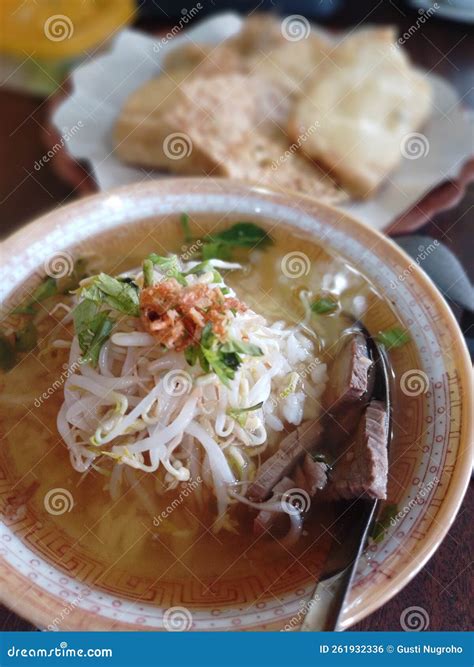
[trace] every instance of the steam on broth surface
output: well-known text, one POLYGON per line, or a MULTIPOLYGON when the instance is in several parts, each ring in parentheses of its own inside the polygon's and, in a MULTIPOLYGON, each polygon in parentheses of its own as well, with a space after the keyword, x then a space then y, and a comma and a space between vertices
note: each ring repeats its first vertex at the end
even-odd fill
MULTIPOLYGON (((323 568, 335 512, 327 488, 311 495, 304 487, 303 464, 297 480, 287 471, 291 489, 304 490, 302 513, 285 508, 285 490, 263 499, 260 510, 272 515, 268 531, 256 532, 255 520, 260 505, 247 494, 262 464, 278 451, 283 439, 304 424, 319 422, 325 413, 324 394, 333 363, 352 326, 345 313, 361 319, 370 331, 397 331, 397 320, 389 305, 358 271, 310 241, 283 227, 261 224, 271 231, 272 243, 251 243, 249 247, 205 241, 206 252, 226 257, 189 274, 202 259, 202 244, 183 244, 183 229, 175 218, 155 226, 152 220, 98 240, 97 249, 85 246, 74 250, 74 257, 87 257, 87 272, 116 276, 126 271, 127 283, 138 285, 141 323, 134 325, 127 314, 117 317, 107 340, 112 353, 108 362, 98 358, 86 375, 76 369, 80 349, 71 357, 74 323, 66 311, 82 297, 60 294, 43 301, 34 317, 39 342, 32 352, 20 355, 14 368, 2 375, 3 453, 15 484, 10 517, 21 525, 23 507, 15 502, 15 494, 30 489, 27 509, 37 524, 33 547, 74 576, 120 594, 160 602, 168 581, 199 587, 199 601, 212 599, 215 585, 256 578, 261 588, 255 597, 282 593, 289 579, 304 582, 323 568), (117 425, 147 396, 157 380, 178 367, 192 381, 182 394, 178 377, 174 396, 183 411, 201 382, 202 425, 207 410, 214 420, 219 402, 229 401, 220 420, 220 434, 212 434, 222 453, 217 458, 190 436, 201 435, 197 425, 184 441, 178 437, 166 468, 161 462, 153 472, 153 453, 127 450, 150 434, 141 412, 122 434, 117 425), (182 347, 168 337, 166 350, 159 338, 136 347, 135 328, 143 336, 163 336, 163 328, 152 329, 164 314, 157 312, 145 322, 145 289, 151 289, 150 298, 163 298, 157 289, 173 280, 173 309, 180 308, 192 292, 210 299, 218 289, 232 307, 217 313, 207 304, 193 322, 193 336, 181 339, 182 347), (127 363, 126 378, 136 373, 143 355, 147 365, 156 364, 158 376, 147 375, 133 390, 123 382, 120 391, 131 399, 127 411, 117 417, 113 400, 97 408, 97 380, 113 392, 114 380, 127 363), (90 432, 92 440, 74 454, 58 430, 58 414, 64 414, 65 387, 71 394, 70 408, 86 400, 94 417, 69 409, 68 431, 90 432), (152 253, 162 258, 172 251, 181 256, 179 281, 174 267, 161 273, 159 262, 144 266, 142 261, 152 253), (247 372, 246 399, 257 398, 244 405, 230 404, 234 384, 247 372), (53 490, 67 490, 68 512, 54 511, 45 500, 53 490), (214 337, 205 351, 189 352, 207 333, 214 337), (225 480, 230 471, 231 483, 216 492, 220 473, 225 480), (158 370, 162 359, 179 359, 179 363, 158 370), (225 330, 221 340, 212 328, 217 319, 225 330), (85 378, 79 391, 74 383, 76 375, 85 378), (190 461, 191 450, 196 449, 198 461, 190 461), (263 378, 267 369, 275 373, 271 378, 263 378), (94 441, 100 421, 99 442, 94 441), (134 442, 124 446, 127 436, 134 442)), ((191 223, 192 234, 202 238, 214 228, 214 220, 196 218, 191 223)), ((150 424, 160 422, 159 400, 150 414, 150 424)), ((330 461, 315 459, 327 475, 330 461)), ((230 229, 235 221, 229 220, 218 229, 230 229)), ((98 287, 86 279, 81 289, 98 287)))

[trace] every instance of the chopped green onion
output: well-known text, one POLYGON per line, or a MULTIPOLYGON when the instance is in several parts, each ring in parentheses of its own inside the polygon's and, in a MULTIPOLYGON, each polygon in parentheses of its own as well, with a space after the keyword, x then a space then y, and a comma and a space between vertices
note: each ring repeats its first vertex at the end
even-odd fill
POLYGON ((191 366, 195 365, 198 359, 198 350, 199 352, 198 346, 190 346, 186 348, 185 347, 184 353, 185 359, 187 363, 191 366))
POLYGON ((168 257, 157 255, 156 253, 152 253, 147 257, 153 264, 159 268, 160 272, 169 278, 173 278, 180 284, 184 286, 187 284, 183 273, 180 268, 179 261, 176 255, 172 255, 168 257))
POLYGON ((238 355, 224 355, 219 349, 219 345, 214 343, 211 345, 205 345, 201 344, 199 350, 199 358, 201 366, 206 373, 212 371, 216 373, 220 380, 227 386, 229 381, 235 377, 235 372, 241 363, 238 355))
POLYGON ((377 342, 381 343, 389 350, 395 348, 401 347, 410 341, 410 337, 408 332, 401 328, 396 326, 390 329, 387 329, 378 333, 376 337, 377 342))
POLYGON ((82 362, 89 363, 93 366, 97 365, 99 354, 102 347, 110 335, 114 322, 105 311, 100 312, 97 303, 89 299, 85 299, 76 306, 73 312, 74 325, 79 344, 82 354, 82 362))
POLYGON ((383 509, 380 516, 377 520, 370 536, 374 542, 378 543, 382 541, 388 528, 389 528, 391 524, 393 519, 397 516, 398 512, 398 506, 395 504, 387 504, 383 509))
POLYGON ((229 416, 236 420, 242 415, 246 414, 253 411, 259 410, 263 405, 263 401, 247 408, 242 408, 230 409, 226 412, 229 416))
POLYGON ((280 398, 285 398, 291 394, 295 393, 300 377, 297 372, 291 372, 290 375, 290 381, 288 385, 280 394, 280 398))
POLYGON ((143 269, 144 282, 144 286, 147 287, 153 286, 154 276, 154 269, 153 264, 150 259, 146 259, 143 263, 142 269, 143 269))
POLYGON ((199 263, 182 275, 188 276, 189 275, 200 275, 209 271, 213 271, 214 270, 211 263, 207 260, 199 263))
POLYGON ((250 222, 238 222, 226 230, 208 235, 203 239, 202 256, 204 260, 214 258, 225 260, 231 259, 233 248, 247 248, 262 247, 271 243, 272 240, 265 230, 254 223, 250 222))
POLYGON ((223 281, 221 274, 214 268, 209 260, 201 262, 188 271, 182 274, 183 276, 194 275, 201 275, 207 272, 212 272, 213 276, 213 282, 218 283, 224 282, 223 281))
POLYGON ((221 344, 212 331, 212 326, 209 322, 204 328, 202 332, 197 354, 201 367, 206 373, 212 370, 227 387, 229 380, 234 379, 236 370, 240 367, 242 360, 241 355, 257 356, 261 356, 263 353, 261 349, 254 345, 233 339, 221 344))
POLYGON ((329 314, 333 313, 339 309, 339 302, 334 296, 330 295, 321 295, 312 302, 311 307, 312 312, 322 315, 329 314))
POLYGON ((38 333, 36 328, 33 322, 29 321, 24 327, 15 333, 15 337, 16 349, 20 352, 27 352, 32 350, 36 346, 38 337, 38 333))
POLYGON ((57 294, 58 292, 56 279, 51 277, 47 277, 42 282, 33 292, 31 296, 27 301, 15 308, 12 312, 15 314, 34 314, 36 311, 37 304, 57 294))
POLYGON ((6 336, 0 334, 0 368, 5 371, 10 370, 15 365, 16 359, 16 354, 15 347, 6 336))
POLYGON ((56 279, 52 277, 46 277, 35 289, 30 297, 12 311, 12 314, 24 316, 22 319, 23 326, 16 331, 10 339, 0 332, 0 368, 4 370, 8 370, 14 366, 17 360, 17 352, 27 352, 32 350, 36 346, 38 338, 38 333, 36 327, 33 322, 33 318, 37 312, 39 303, 48 299, 58 294, 58 287, 56 279))
POLYGON ((186 243, 190 243, 192 241, 192 237, 190 229, 189 219, 189 215, 185 213, 182 213, 180 220, 181 226, 183 231, 185 244, 186 243))
POLYGON ((202 247, 202 256, 204 260, 214 259, 212 258, 220 259, 226 261, 232 259, 232 252, 231 247, 223 243, 219 242, 205 241, 202 247))
POLYGON ((256 345, 232 339, 224 343, 221 347, 221 351, 225 353, 233 352, 250 356, 262 356, 263 354, 262 350, 256 345))
POLYGON ((82 258, 78 258, 74 264, 73 270, 69 277, 67 281, 61 285, 61 294, 67 294, 78 289, 79 285, 82 280, 88 276, 86 268, 87 263, 86 259, 82 258))
POLYGON ((213 234, 209 237, 214 241, 218 241, 232 246, 243 247, 253 247, 260 244, 267 244, 271 242, 270 237, 265 230, 254 223, 250 222, 238 222, 226 230, 213 234))
POLYGON ((84 299, 90 300, 99 305, 106 303, 114 309, 125 314, 137 317, 140 315, 139 299, 138 291, 134 283, 127 283, 112 277, 104 273, 101 273, 94 277, 90 283, 81 289, 81 294, 84 299))

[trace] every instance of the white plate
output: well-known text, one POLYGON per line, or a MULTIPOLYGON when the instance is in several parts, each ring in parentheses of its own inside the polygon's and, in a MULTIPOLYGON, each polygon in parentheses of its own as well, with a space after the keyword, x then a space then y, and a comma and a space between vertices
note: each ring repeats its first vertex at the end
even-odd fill
MULTIPOLYGON (((171 40, 156 39, 132 30, 123 30, 113 43, 110 51, 78 67, 72 75, 74 90, 54 114, 53 121, 64 139, 67 149, 74 158, 87 160, 100 189, 107 190, 113 187, 160 176, 160 172, 125 165, 113 153, 112 130, 122 105, 131 93, 149 79, 159 74, 164 55, 174 48, 190 40, 196 43, 216 44, 239 31, 242 21, 236 14, 224 13, 205 20, 171 40)), ((395 218, 416 202, 429 190, 443 180, 456 177, 463 163, 474 151, 474 124, 462 107, 455 91, 447 82, 430 73, 425 73, 434 87, 434 104, 432 117, 423 131, 421 153, 418 159, 403 158, 400 167, 393 173, 374 198, 368 201, 351 203, 342 208, 373 227, 383 230, 395 218)), ((415 137, 413 149, 417 148, 415 137)))

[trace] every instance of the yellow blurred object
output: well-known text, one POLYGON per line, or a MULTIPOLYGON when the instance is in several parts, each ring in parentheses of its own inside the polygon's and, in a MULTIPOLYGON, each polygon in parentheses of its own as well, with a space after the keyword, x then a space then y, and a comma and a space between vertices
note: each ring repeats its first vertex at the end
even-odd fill
POLYGON ((82 55, 85 50, 105 42, 122 26, 134 20, 135 6, 134 0, 0 0, 0 27, 1 32, 0 51, 6 54, 23 57, 32 56, 37 59, 56 60, 71 59, 82 55))

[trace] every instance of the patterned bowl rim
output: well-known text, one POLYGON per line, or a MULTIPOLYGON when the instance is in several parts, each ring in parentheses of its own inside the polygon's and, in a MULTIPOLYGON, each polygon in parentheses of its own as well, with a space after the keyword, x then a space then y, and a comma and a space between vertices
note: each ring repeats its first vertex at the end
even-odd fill
MULTIPOLYGON (((0 243, 1 254, 11 262, 21 256, 28 258, 22 276, 5 287, 3 297, 16 285, 20 284, 39 265, 35 253, 48 231, 53 238, 56 229, 59 239, 63 230, 72 229, 78 220, 96 219, 85 236, 79 233, 71 244, 128 222, 120 217, 120 210, 127 201, 139 210, 139 200, 153 202, 152 208, 130 216, 130 223, 150 216, 163 217, 168 213, 162 208, 168 197, 174 204, 174 214, 183 211, 176 205, 179 197, 206 198, 233 197, 236 202, 275 204, 280 212, 287 209, 288 213, 298 211, 316 224, 328 225, 334 235, 341 234, 360 244, 375 255, 372 248, 376 242, 384 250, 384 261, 399 265, 410 264, 410 278, 427 293, 439 312, 451 336, 451 351, 455 352, 459 383, 465 390, 462 395, 463 421, 456 460, 449 482, 449 488, 436 514, 437 520, 411 550, 410 556, 393 577, 383 583, 364 591, 364 599, 343 615, 343 630, 360 621, 391 599, 420 571, 439 546, 453 522, 461 504, 470 479, 472 466, 472 368, 465 342, 454 316, 438 290, 429 278, 395 242, 344 212, 309 197, 303 197, 292 192, 279 192, 234 182, 227 179, 171 178, 132 184, 80 199, 37 218, 0 243)), ((45 627, 57 611, 64 606, 64 601, 22 574, 4 558, 0 555, 0 601, 39 627, 45 627)), ((113 620, 84 609, 76 608, 74 616, 64 621, 61 628, 65 630, 121 630, 151 629, 138 624, 113 620)), ((298 223, 284 218, 283 223, 297 229, 298 223)), ((209 208, 201 207, 198 212, 214 212, 210 203, 209 208)), ((9 269, 8 265, 2 272, 5 278, 9 269)), ((311 227, 307 226, 304 231, 311 233, 311 227)))

